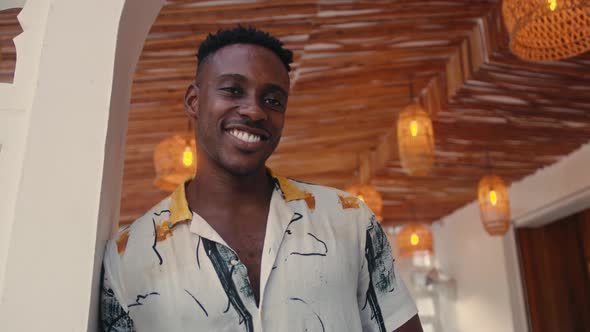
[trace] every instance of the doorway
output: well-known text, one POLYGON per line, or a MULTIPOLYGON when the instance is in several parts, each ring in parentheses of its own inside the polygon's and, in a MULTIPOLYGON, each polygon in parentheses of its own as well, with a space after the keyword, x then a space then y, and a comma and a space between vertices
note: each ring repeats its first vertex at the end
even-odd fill
POLYGON ((539 228, 522 228, 517 231, 517 235, 521 257, 521 265, 528 309, 529 321, 532 332, 577 331, 590 331, 590 209, 570 216, 539 228))

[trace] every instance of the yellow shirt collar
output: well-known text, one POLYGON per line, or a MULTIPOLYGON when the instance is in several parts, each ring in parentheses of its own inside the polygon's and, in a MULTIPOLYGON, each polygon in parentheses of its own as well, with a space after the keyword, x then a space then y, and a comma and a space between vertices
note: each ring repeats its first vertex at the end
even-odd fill
MULTIPOLYGON (((170 212, 171 215, 169 220, 171 228, 178 223, 190 220, 192 220, 192 212, 190 211, 186 197, 185 186, 186 183, 182 183, 171 195, 170 212)), ((272 170, 268 169, 269 173, 277 182, 282 193, 283 199, 287 202, 295 200, 306 199, 308 195, 300 189, 290 180, 285 177, 275 174, 272 170)))
POLYGON ((295 200, 305 199, 307 196, 307 194, 296 186, 292 181, 285 177, 276 174, 271 170, 269 169, 270 174, 278 183, 284 199, 287 202, 295 200))
POLYGON ((186 200, 185 185, 187 183, 183 183, 178 186, 176 190, 172 193, 171 197, 170 210, 170 228, 179 222, 183 222, 188 220, 192 220, 192 213, 188 205, 187 198, 186 200))

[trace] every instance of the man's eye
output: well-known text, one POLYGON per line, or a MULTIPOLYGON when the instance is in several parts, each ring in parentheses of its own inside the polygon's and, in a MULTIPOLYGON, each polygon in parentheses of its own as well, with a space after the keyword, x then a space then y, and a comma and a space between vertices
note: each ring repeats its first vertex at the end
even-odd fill
POLYGON ((266 104, 277 107, 282 105, 281 102, 275 99, 271 98, 265 98, 264 101, 266 104))
POLYGON ((242 92, 240 88, 236 87, 224 87, 226 88, 222 88, 221 90, 229 93, 233 95, 238 95, 242 92))

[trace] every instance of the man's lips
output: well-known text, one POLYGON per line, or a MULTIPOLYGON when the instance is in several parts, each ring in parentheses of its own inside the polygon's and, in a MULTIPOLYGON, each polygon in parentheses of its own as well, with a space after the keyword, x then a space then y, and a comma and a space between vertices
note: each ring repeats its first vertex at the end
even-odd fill
POLYGON ((242 125, 229 125, 225 127, 225 130, 233 136, 237 138, 241 139, 245 141, 249 141, 258 140, 256 141, 264 140, 264 141, 268 140, 270 136, 266 130, 261 129, 253 127, 242 125))
POLYGON ((236 129, 232 129, 227 131, 230 135, 246 143, 256 143, 261 141, 261 137, 257 135, 252 134, 236 129))
POLYGON ((258 150, 262 148, 267 142, 269 136, 265 132, 255 128, 235 127, 224 130, 229 135, 236 146, 241 150, 253 152, 258 150))

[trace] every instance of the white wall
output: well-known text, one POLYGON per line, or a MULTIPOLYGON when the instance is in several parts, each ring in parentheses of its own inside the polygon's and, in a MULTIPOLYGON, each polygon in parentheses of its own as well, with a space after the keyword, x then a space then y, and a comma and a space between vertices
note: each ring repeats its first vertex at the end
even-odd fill
POLYGON ((435 254, 439 267, 456 280, 457 288, 457 297, 456 301, 451 300, 441 297, 441 322, 445 332, 469 332, 473 331, 484 332, 494 332, 498 331, 507 332, 514 331, 512 324, 513 319, 509 299, 509 289, 503 251, 503 242, 501 238, 488 236, 479 222, 479 212, 475 204, 471 204, 443 220, 442 224, 432 226, 435 242, 435 254))
MULTIPOLYGON (((96 327, 98 279, 104 244, 117 222, 130 89, 134 70, 145 37, 164 0, 28 0, 19 16, 24 31, 17 39, 17 66, 14 85, 0 84, 0 186, 1 190, 0 255, 0 325, 2 331, 94 331, 96 327)), ((2 0, 0 8, 6 8, 7 1, 16 2, 18 0, 2 0)))
MULTIPOLYGON (((10 240, 14 218, 15 207, 21 176, 33 94, 41 50, 40 46, 44 35, 44 28, 48 10, 47 3, 40 3, 36 6, 29 6, 26 10, 22 10, 19 16, 20 25, 28 25, 27 34, 22 34, 14 40, 17 51, 18 60, 15 72, 17 73, 12 84, 0 83, 0 188, 1 192, 0 201, 0 303, 2 303, 2 297, 4 286, 4 278, 10 240), (29 24, 35 21, 39 24, 29 24)), ((25 0, 5 0, 0 3, 0 10, 12 8, 22 8, 25 0)))
MULTIPOLYGON (((528 325, 513 229, 504 237, 490 237, 484 230, 481 224, 477 203, 473 202, 442 219, 433 226, 435 245, 435 254, 438 266, 457 280, 457 301, 447 300, 441 307, 444 332, 494 331, 513 332, 528 332, 528 325)), ((513 215, 513 227, 536 227, 590 207, 590 145, 586 145, 555 164, 540 170, 518 182, 512 184, 509 190, 513 215)))

